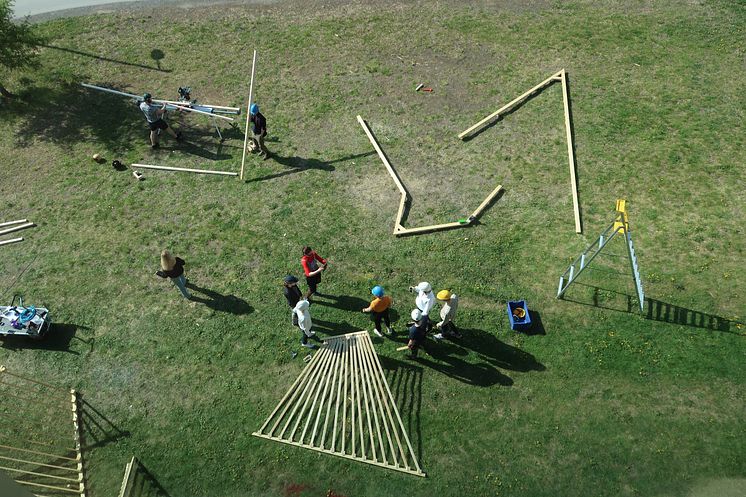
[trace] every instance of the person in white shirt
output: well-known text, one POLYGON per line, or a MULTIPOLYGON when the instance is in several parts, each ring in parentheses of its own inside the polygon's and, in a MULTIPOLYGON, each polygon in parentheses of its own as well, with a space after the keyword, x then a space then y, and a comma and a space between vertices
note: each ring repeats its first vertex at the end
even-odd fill
POLYGON ((454 338, 462 338, 462 335, 457 331, 454 320, 458 306, 458 298, 456 294, 452 293, 448 290, 441 290, 437 295, 437 300, 442 303, 440 314, 441 321, 436 324, 436 327, 439 331, 433 338, 440 340, 446 336, 454 338))
POLYGON ((147 119, 150 131, 150 135, 151 147, 155 149, 159 147, 159 130, 164 130, 179 141, 182 141, 182 134, 176 132, 167 124, 163 118, 166 112, 166 105, 164 102, 161 107, 153 103, 151 93, 145 93, 139 107, 147 119))
POLYGON ((320 341, 311 328, 313 324, 309 310, 310 305, 308 300, 305 299, 298 301, 293 310, 297 314, 298 325, 302 333, 301 336, 301 346, 313 349, 318 347, 314 344, 308 343, 308 338, 318 341, 320 341))
POLYGON ((417 308, 421 311, 422 317, 422 322, 421 326, 428 331, 429 331, 432 325, 430 322, 429 314, 435 303, 435 297, 431 285, 427 282, 422 282, 415 286, 409 287, 409 291, 417 293, 416 302, 417 308))

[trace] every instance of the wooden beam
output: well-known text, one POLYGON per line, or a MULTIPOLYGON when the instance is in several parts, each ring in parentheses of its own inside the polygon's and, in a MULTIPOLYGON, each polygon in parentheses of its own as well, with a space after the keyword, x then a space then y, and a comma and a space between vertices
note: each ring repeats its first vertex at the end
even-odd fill
POLYGON ((248 135, 250 122, 250 109, 252 102, 253 85, 254 79, 256 60, 256 50, 254 50, 253 55, 251 78, 249 95, 247 107, 246 118, 245 138, 244 141, 242 159, 240 173, 240 179, 243 180, 244 176, 244 166, 245 162, 248 139, 248 135))
POLYGON ((482 212, 493 200, 498 193, 503 190, 502 185, 498 185, 485 199, 480 205, 472 214, 468 220, 470 224, 477 218, 479 217, 482 212))
POLYGON ((452 229, 464 227, 469 225, 470 223, 451 222, 437 225, 432 225, 420 227, 412 228, 405 228, 401 230, 395 232, 395 236, 404 236, 408 235, 426 233, 436 231, 452 229))
POLYGON ((561 70, 561 77, 563 96, 564 112, 568 154, 573 202, 576 233, 582 233, 582 228, 579 209, 579 203, 576 176, 576 168, 574 156, 574 147, 573 142, 570 116, 569 101, 568 84, 565 69, 561 70))
POLYGON ((55 486, 43 484, 36 483, 20 480, 16 480, 16 483, 26 485, 55 490, 73 493, 80 495, 80 492, 66 487, 55 486))
POLYGON ((19 220, 6 222, 0 223, 0 227, 9 226, 11 225, 25 223, 29 221, 26 219, 21 219, 19 220))
POLYGON ((358 115, 357 119, 377 153, 387 169, 389 173, 394 180, 399 190, 404 196, 409 197, 408 193, 397 174, 389 162, 366 123, 360 115, 358 115))
POLYGON ((30 464, 30 465, 47 467, 55 469, 69 471, 73 472, 77 472, 77 468, 63 467, 65 466, 54 465, 43 463, 35 461, 31 461, 27 460, 14 458, 0 455, 0 459, 5 460, 26 464, 30 464))
POLYGON ((28 222, 20 225, 5 229, 5 230, 0 231, 0 236, 24 229, 35 226, 36 225, 32 222, 28 222))
POLYGON ((23 236, 18 238, 16 238, 0 241, 0 246, 20 242, 24 240, 23 236))
POLYGON ((561 76, 560 72, 553 74, 553 75, 532 88, 491 114, 458 135, 458 138, 463 140, 467 135, 469 135, 495 119, 508 110, 528 97, 535 92, 552 83, 557 80, 561 76))
POLYGON ((72 417, 74 432, 74 438, 75 448, 77 455, 77 465, 80 496, 86 497, 84 477, 82 455, 81 432, 81 425, 79 403, 78 398, 78 394, 75 389, 71 389, 70 392, 72 417))
POLYGON ((184 172, 188 172, 200 174, 212 174, 217 175, 238 176, 238 173, 232 172, 211 170, 207 170, 184 168, 171 167, 151 165, 141 164, 132 164, 132 167, 136 167, 148 169, 152 169, 169 171, 184 172))

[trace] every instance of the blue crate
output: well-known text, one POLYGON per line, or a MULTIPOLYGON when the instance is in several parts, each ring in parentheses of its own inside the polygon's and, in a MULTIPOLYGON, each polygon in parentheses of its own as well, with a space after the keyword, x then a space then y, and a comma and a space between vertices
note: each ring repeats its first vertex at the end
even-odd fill
POLYGON ((523 331, 528 330, 531 326, 531 320, 527 304, 525 300, 518 301, 509 301, 507 305, 507 311, 511 329, 515 331, 523 331), (514 309, 519 307, 523 308, 526 312, 525 318, 520 319, 513 315, 514 309))

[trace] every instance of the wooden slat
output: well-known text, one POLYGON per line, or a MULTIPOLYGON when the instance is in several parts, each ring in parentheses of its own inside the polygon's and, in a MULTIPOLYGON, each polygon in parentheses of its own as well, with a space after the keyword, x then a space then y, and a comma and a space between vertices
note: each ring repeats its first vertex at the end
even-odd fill
POLYGON ((493 113, 489 115, 474 125, 464 131, 458 135, 458 138, 463 140, 467 136, 484 126, 525 99, 537 91, 559 79, 562 73, 558 72, 511 101, 493 113))
POLYGON ((244 167, 247 150, 249 128, 250 122, 250 108, 252 103, 253 93, 253 87, 257 53, 255 49, 253 52, 253 58, 251 75, 249 96, 248 100, 246 116, 245 138, 244 141, 243 150, 240 173, 240 179, 243 180, 244 176, 244 167))
POLYGON ((183 168, 162 166, 142 164, 132 164, 133 169, 135 167, 147 169, 161 170, 177 172, 187 172, 201 174, 226 175, 227 176, 238 176, 238 173, 233 172, 212 170, 207 170, 187 168, 183 168))
POLYGON ((563 97, 564 112, 568 154, 573 202, 576 233, 582 233, 582 228, 579 209, 579 203, 576 176, 576 169, 570 115, 567 77, 564 68, 561 72, 561 77, 563 97))

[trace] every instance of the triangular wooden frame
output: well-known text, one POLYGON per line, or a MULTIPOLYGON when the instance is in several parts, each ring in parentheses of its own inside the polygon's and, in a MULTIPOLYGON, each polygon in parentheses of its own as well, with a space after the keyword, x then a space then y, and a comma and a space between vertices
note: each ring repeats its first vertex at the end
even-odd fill
POLYGON ((422 477, 427 476, 421 469, 368 333, 361 331, 328 338, 263 424, 253 435, 259 437, 422 477))

